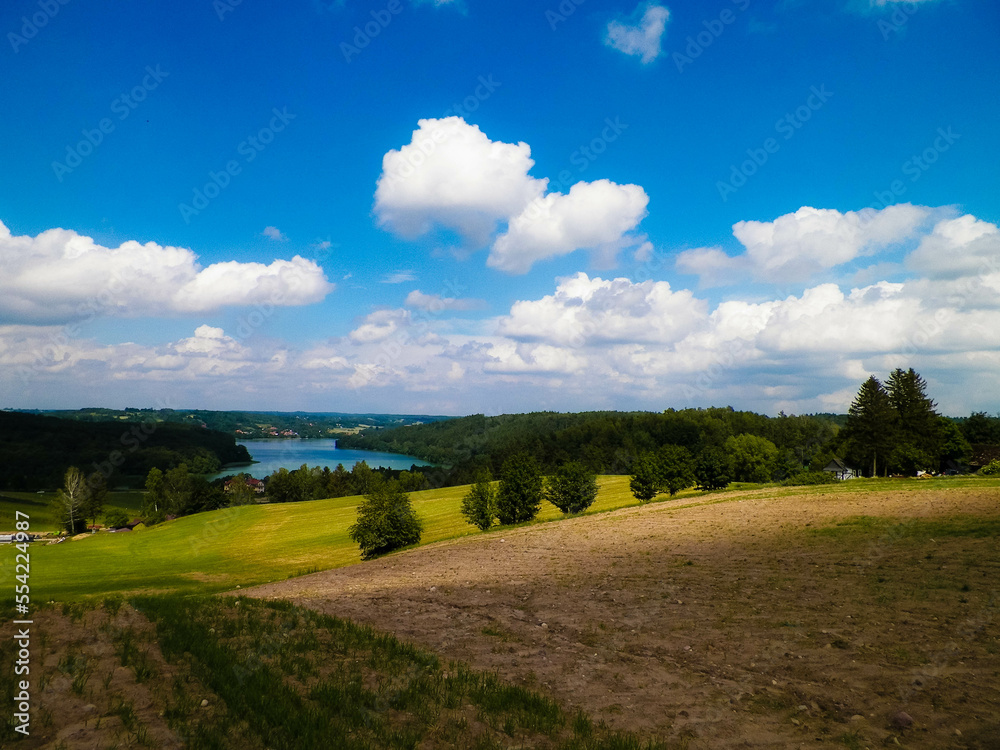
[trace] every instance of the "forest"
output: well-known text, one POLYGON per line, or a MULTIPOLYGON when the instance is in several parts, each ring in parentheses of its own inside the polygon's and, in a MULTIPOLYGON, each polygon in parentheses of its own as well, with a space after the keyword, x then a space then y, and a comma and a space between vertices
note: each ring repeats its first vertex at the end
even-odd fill
POLYGON ((152 421, 111 421, 95 422, 71 420, 18 412, 0 411, 0 489, 34 490, 55 488, 62 485, 67 467, 77 466, 87 474, 97 472, 103 475, 109 486, 142 486, 149 471, 154 468, 167 469, 186 464, 192 472, 201 474, 216 472, 225 464, 248 463, 252 460, 245 447, 237 445, 234 436, 197 425, 152 421))
POLYGON ((439 416, 380 414, 351 414, 335 412, 279 412, 230 410, 216 411, 198 409, 146 408, 113 409, 92 407, 73 410, 57 410, 53 411, 23 410, 27 412, 86 422, 122 421, 127 422, 166 422, 204 427, 236 435, 238 439, 287 438, 333 438, 371 428, 384 428, 421 423, 448 418, 439 416))
POLYGON ((404 453, 451 468, 451 483, 471 483, 479 470, 486 469, 496 474, 509 456, 523 451, 531 455, 548 474, 571 459, 600 474, 631 474, 638 458, 672 445, 686 449, 695 459, 731 452, 733 439, 748 435, 768 442, 767 480, 782 481, 798 474, 821 472, 834 457, 843 459, 865 475, 914 475, 919 471, 974 470, 986 465, 1000 451, 1000 417, 976 412, 962 419, 942 416, 927 393, 927 384, 916 372, 897 370, 890 374, 884 388, 875 376, 863 384, 849 414, 780 415, 773 417, 726 407, 639 412, 534 413, 494 416, 475 415, 441 422, 382 430, 369 430, 339 439, 339 446, 404 453), (868 405, 877 384, 876 407, 868 405))

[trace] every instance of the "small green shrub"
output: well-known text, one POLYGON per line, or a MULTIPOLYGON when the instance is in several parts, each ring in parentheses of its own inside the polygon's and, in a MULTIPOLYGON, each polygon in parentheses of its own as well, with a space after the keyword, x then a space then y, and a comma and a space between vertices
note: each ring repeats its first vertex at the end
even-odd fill
POLYGON ((995 459, 981 469, 979 473, 986 476, 1000 475, 1000 459, 995 459))
POLYGON ((104 517, 105 525, 110 528, 121 528, 127 525, 130 520, 129 516, 124 512, 120 510, 112 510, 107 512, 104 517))
POLYGON ((808 485, 831 484, 838 481, 832 472, 820 471, 803 471, 792 474, 780 483, 783 486, 797 486, 808 485))

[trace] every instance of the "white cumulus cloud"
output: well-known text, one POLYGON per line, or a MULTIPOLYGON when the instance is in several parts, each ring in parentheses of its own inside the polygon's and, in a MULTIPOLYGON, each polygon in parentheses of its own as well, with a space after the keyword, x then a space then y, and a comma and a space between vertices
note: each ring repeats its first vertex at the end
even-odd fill
POLYGON ((36 323, 64 322, 98 315, 155 316, 213 310, 226 306, 251 305, 265 300, 280 306, 303 305, 320 301, 334 288, 316 263, 297 256, 267 264, 228 261, 203 267, 190 249, 129 241, 116 248, 103 247, 90 238, 65 229, 48 229, 35 237, 15 235, 0 221, 0 266, 5 270, 0 279, 0 320, 36 323))
POLYGON ((677 259, 678 270, 700 276, 703 287, 738 283, 748 274, 759 280, 774 282, 803 281, 816 274, 913 238, 931 214, 930 208, 900 203, 880 210, 870 208, 842 213, 836 210, 805 207, 769 222, 741 221, 733 226, 733 234, 747 250, 738 256, 729 256, 718 248, 698 248, 682 252, 677 259))
POLYGON ((512 307, 509 315, 499 320, 498 333, 516 340, 537 341, 578 347, 588 344, 602 344, 622 342, 674 343, 707 323, 706 302, 698 299, 688 290, 674 292, 666 281, 635 283, 623 278, 607 280, 598 277, 592 278, 582 272, 572 277, 560 279, 554 294, 535 300, 518 301, 512 307))
POLYGON ((518 213, 533 199, 544 192, 547 182, 527 175, 534 163, 530 156, 530 147, 524 143, 512 144, 492 141, 475 125, 468 124, 460 116, 441 119, 421 119, 409 145, 390 151, 383 158, 383 171, 377 185, 374 210, 380 225, 409 238, 430 232, 436 224, 454 230, 478 247, 487 243, 498 222, 518 213))
POLYGON ((492 244, 488 265, 512 273, 525 273, 538 261, 584 249, 591 250, 597 265, 612 265, 619 250, 637 245, 639 257, 649 254, 649 248, 641 245, 642 238, 630 234, 645 216, 649 197, 640 185, 621 185, 605 180, 575 183, 567 193, 545 193, 549 181, 529 176, 534 164, 528 144, 491 141, 479 128, 456 116, 437 120, 421 120, 408 146, 386 153, 376 191, 374 211, 380 225, 410 239, 441 227, 455 232, 473 249, 492 244))
POLYGON ((578 249, 594 250, 603 265, 608 265, 626 242, 625 238, 647 214, 648 197, 643 189, 636 185, 619 185, 604 179, 589 183, 581 181, 572 186, 568 194, 550 193, 532 203, 519 215, 511 219, 508 230, 495 240, 488 259, 488 265, 513 273, 526 273, 536 261, 570 253, 578 249))
POLYGON ((907 266, 933 278, 955 278, 979 275, 986 276, 1000 274, 1000 230, 994 225, 969 215, 938 222, 931 233, 923 238, 918 246, 906 259, 907 266))

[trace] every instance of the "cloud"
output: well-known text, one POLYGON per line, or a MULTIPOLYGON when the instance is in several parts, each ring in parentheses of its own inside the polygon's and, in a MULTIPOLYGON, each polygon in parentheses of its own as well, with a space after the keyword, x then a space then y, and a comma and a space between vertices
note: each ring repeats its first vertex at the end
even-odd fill
POLYGON ((485 300, 471 299, 450 298, 435 294, 425 294, 418 290, 413 290, 407 296, 404 304, 409 307, 429 312, 436 313, 448 310, 459 311, 465 311, 485 308, 485 300))
MULTIPOLYGON (((621 185, 605 180, 575 183, 567 193, 546 193, 548 181, 528 175, 534 164, 528 144, 493 142, 477 127, 456 116, 439 120, 420 120, 410 144, 386 154, 375 195, 375 214, 380 225, 409 239, 431 233, 437 226, 458 233, 472 249, 492 245, 487 264, 510 273, 526 273, 535 262, 584 249, 591 250, 596 263, 606 266, 613 264, 619 250, 640 244, 643 239, 629 234, 645 216, 649 197, 639 185, 621 185)), ((649 253, 640 247, 639 256, 649 253)))
POLYGON ((537 341, 577 347, 597 343, 652 343, 663 344, 675 342, 707 323, 706 302, 696 299, 689 290, 674 292, 666 281, 634 283, 624 278, 609 280, 589 277, 581 272, 572 277, 560 279, 554 294, 532 301, 518 301, 512 307, 509 315, 499 320, 498 333, 519 341, 537 341))
POLYGON ((316 263, 297 256, 267 264, 230 261, 201 267, 196 254, 189 249, 128 241, 115 248, 103 247, 90 238, 65 229, 49 229, 34 237, 12 235, 7 227, 0 221, 0 266, 5 270, 0 280, 0 320, 36 323, 64 322, 102 315, 157 316, 214 310, 228 306, 250 305, 266 301, 283 307, 318 303, 334 288, 316 263))
MULTIPOLYGON (((646 409, 727 404, 770 413, 845 410, 866 375, 912 365, 927 378, 944 414, 1000 409, 1000 270, 996 270, 998 227, 970 216, 950 216, 918 231, 906 263, 912 278, 854 285, 815 282, 794 295, 748 298, 736 292, 714 304, 665 281, 637 281, 580 273, 559 279, 548 291, 521 297, 501 316, 480 321, 476 329, 416 311, 463 310, 473 301, 411 291, 405 309, 381 309, 362 316, 348 335, 293 346, 264 336, 241 337, 213 324, 192 326, 192 334, 156 345, 129 343, 106 344, 71 337, 63 326, 0 325, 0 392, 11 406, 67 406, 108 399, 107 383, 120 403, 153 403, 168 396, 176 407, 197 402, 209 408, 249 408, 265 400, 279 409, 306 409, 319 398, 348 395, 355 410, 448 413, 584 409, 646 409)), ((890 213, 881 229, 865 230, 880 242, 902 231, 890 213)))
POLYGON ((511 144, 491 141, 477 126, 468 124, 460 116, 441 119, 421 119, 408 144, 383 156, 383 171, 376 188, 374 209, 379 225, 410 239, 428 233, 437 225, 456 231, 477 246, 484 246, 499 222, 518 213, 532 200, 544 192, 547 182, 527 176, 534 163, 530 156, 530 148, 526 143, 511 144))
POLYGON ((405 310, 378 310, 366 316, 361 324, 349 333, 349 339, 355 343, 372 343, 382 341, 396 333, 410 323, 410 312, 405 310))
POLYGON ((607 25, 605 44, 627 55, 640 57, 642 64, 651 64, 661 53, 661 42, 669 15, 667 8, 652 4, 639 5, 632 17, 640 17, 636 24, 613 20, 607 25))
POLYGON ((899 204, 879 210, 870 208, 842 213, 836 210, 803 207, 794 213, 786 214, 771 222, 741 221, 733 226, 733 234, 747 250, 741 256, 729 256, 718 248, 696 248, 682 252, 675 263, 679 271, 701 276, 701 286, 715 286, 738 283, 749 275, 759 280, 778 283, 807 280, 816 274, 913 238, 932 212, 927 207, 899 204))
POLYGON ((592 250, 606 265, 615 258, 619 249, 630 242, 625 236, 647 215, 648 196, 638 185, 619 185, 604 179, 592 183, 580 182, 572 186, 568 194, 550 193, 531 204, 519 215, 511 219, 508 230, 495 240, 487 262, 489 266, 513 273, 526 273, 536 261, 571 253, 578 249, 592 250))
POLYGON ((276 241, 287 241, 288 238, 275 226, 266 226, 262 233, 264 236, 276 241))
POLYGON ((415 280, 415 275, 413 271, 408 269, 403 270, 398 270, 387 274, 381 279, 381 283, 386 284, 396 284, 408 282, 415 280))
POLYGON ((1000 273, 1000 230, 993 224, 979 220, 970 214, 937 223, 930 234, 924 237, 917 248, 906 257, 906 266, 935 279, 953 279, 969 276, 991 276, 1000 273))

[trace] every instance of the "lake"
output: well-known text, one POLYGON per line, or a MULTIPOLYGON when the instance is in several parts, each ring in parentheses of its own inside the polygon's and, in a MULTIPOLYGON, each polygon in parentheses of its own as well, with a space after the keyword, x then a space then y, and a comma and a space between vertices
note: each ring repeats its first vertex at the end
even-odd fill
POLYGON ((349 471, 356 463, 365 460, 371 468, 382 467, 393 469, 409 469, 411 465, 428 466, 433 464, 410 456, 372 451, 336 448, 336 439, 279 439, 275 440, 250 440, 238 441, 240 445, 244 445, 257 463, 247 466, 234 467, 210 476, 209 480, 238 473, 245 473, 261 480, 283 467, 289 470, 298 469, 303 463, 312 466, 328 466, 332 471, 340 463, 349 471))

